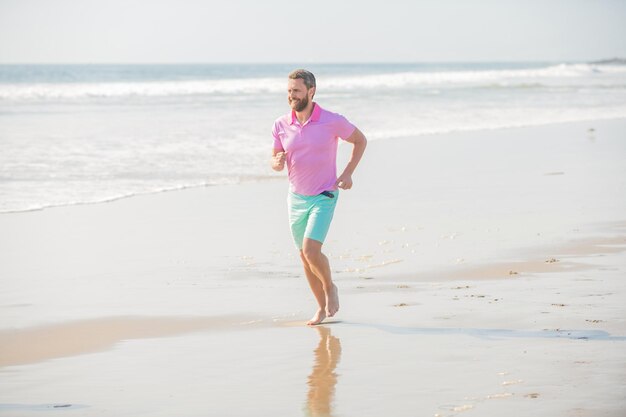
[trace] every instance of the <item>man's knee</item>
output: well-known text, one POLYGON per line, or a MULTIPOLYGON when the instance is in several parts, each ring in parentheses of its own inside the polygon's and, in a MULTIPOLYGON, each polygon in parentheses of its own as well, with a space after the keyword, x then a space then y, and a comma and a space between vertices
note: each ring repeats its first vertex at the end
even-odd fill
POLYGON ((311 239, 305 239, 301 253, 301 257, 309 263, 313 262, 314 263, 318 261, 321 255, 321 246, 322 248, 321 242, 316 241, 311 239))
POLYGON ((301 248, 299 252, 300 256, 300 257, 304 265, 304 266, 308 266, 308 261, 304 253, 304 250, 302 249, 301 248))

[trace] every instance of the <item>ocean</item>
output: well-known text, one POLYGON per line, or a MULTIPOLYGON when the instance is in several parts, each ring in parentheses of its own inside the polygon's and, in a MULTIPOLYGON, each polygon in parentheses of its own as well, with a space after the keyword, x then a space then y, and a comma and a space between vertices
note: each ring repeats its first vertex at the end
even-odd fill
MULTIPOLYGON (((296 66, 283 64, 109 65, 0 65, 0 213, 42 209, 55 206, 103 202, 140 194, 263 179, 279 175, 270 170, 269 161, 272 145, 271 129, 274 119, 289 111, 286 98, 286 75, 296 66)), ((503 128, 600 119, 626 118, 626 65, 619 61, 599 63, 485 63, 357 64, 312 64, 305 67, 316 74, 318 86, 315 100, 323 107, 343 114, 363 131, 369 140, 388 140, 448 132, 503 128)))

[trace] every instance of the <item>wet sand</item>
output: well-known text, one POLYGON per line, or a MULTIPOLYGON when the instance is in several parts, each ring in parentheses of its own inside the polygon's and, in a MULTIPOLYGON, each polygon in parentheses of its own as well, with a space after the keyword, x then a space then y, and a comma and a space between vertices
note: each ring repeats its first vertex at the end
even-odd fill
POLYGON ((352 190, 341 194, 333 227, 325 246, 341 296, 341 312, 324 325, 311 328, 303 325, 315 309, 286 225, 285 179, 142 196, 106 203, 0 215, 0 416, 39 416, 44 411, 85 416, 223 416, 381 416, 485 416, 621 416, 626 406, 626 309, 622 300, 626 299, 626 169, 624 165, 626 121, 620 120, 441 135, 371 143, 352 190))
POLYGON ((236 318, 225 316, 218 317, 114 317, 68 322, 44 326, 0 331, 0 367, 14 365, 36 363, 55 358, 68 357, 110 349, 120 341, 178 336, 193 332, 242 329, 257 325, 261 322, 258 317, 253 319, 241 317, 236 318))

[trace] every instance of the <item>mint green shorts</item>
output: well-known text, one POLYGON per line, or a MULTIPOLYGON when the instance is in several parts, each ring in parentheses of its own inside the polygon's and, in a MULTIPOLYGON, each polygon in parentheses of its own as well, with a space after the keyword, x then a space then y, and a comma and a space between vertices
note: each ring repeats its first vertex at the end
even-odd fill
POLYGON ((288 197, 288 203, 289 221, 294 242, 300 251, 303 247, 304 238, 313 239, 323 243, 330 227, 339 194, 338 190, 334 191, 329 191, 334 197, 334 199, 322 194, 314 196, 309 196, 298 194, 293 192, 289 192, 288 197))

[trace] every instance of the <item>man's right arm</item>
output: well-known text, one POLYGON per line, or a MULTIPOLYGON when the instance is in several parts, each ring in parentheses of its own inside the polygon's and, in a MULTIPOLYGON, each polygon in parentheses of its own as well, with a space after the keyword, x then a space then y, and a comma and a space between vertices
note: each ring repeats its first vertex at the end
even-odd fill
POLYGON ((285 154, 284 147, 282 143, 280 138, 280 134, 281 130, 279 120, 278 120, 273 124, 272 135, 274 140, 273 147, 272 160, 271 164, 273 170, 277 171, 281 171, 284 169, 285 161, 285 154))
POLYGON ((272 159, 272 169, 276 171, 281 171, 284 169, 286 153, 283 149, 278 149, 274 148, 273 150, 272 159))

